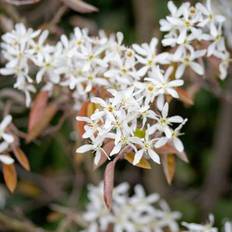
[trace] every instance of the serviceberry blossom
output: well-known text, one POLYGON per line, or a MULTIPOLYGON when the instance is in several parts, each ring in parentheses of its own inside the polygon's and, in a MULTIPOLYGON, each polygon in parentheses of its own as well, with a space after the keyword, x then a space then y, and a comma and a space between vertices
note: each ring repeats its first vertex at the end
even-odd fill
POLYGON ((45 31, 28 29, 21 23, 16 25, 14 30, 3 35, 1 46, 6 64, 0 71, 3 76, 15 76, 14 88, 23 91, 26 96, 26 105, 30 107, 32 95, 39 89, 46 90, 51 96, 64 93, 68 96, 74 110, 79 110, 82 103, 90 100, 96 109, 92 115, 83 115, 76 119, 85 123, 83 137, 88 143, 77 149, 78 154, 90 151, 95 153, 95 163, 96 165, 104 154, 108 159, 112 159, 123 151, 134 153, 133 165, 137 164, 144 158, 159 163, 159 154, 158 150, 167 144, 171 146, 179 152, 184 152, 184 146, 179 137, 182 133, 180 131, 187 120, 175 115, 170 117, 167 110, 173 99, 180 99, 179 90, 185 86, 185 71, 190 68, 196 75, 205 76, 205 63, 213 57, 219 60, 219 77, 225 80, 231 59, 225 43, 223 27, 225 18, 214 12, 211 1, 207 0, 206 4, 198 3, 192 6, 188 1, 178 7, 171 1, 167 2, 170 15, 160 21, 160 30, 165 33, 161 42, 165 49, 160 49, 159 40, 155 37, 146 43, 127 46, 123 43, 124 35, 120 32, 109 36, 101 30, 97 36, 90 36, 87 29, 75 28, 71 36, 62 35, 58 41, 52 45, 48 43, 49 32, 45 31), (106 152, 103 148, 107 141, 113 142, 114 146, 110 152, 106 152))
POLYGON ((155 149, 155 147, 159 148, 169 142, 174 144, 177 150, 182 152, 184 150, 183 145, 178 136, 180 135, 179 131, 183 125, 185 121, 181 116, 174 116, 168 117, 168 103, 165 103, 162 110, 161 116, 154 111, 150 106, 146 104, 146 96, 141 96, 140 91, 135 88, 128 89, 127 95, 124 90, 122 91, 111 90, 113 96, 107 100, 95 97, 91 100, 98 107, 90 117, 77 117, 77 120, 85 122, 85 133, 83 134, 83 138, 87 138, 92 142, 88 145, 83 145, 77 149, 77 153, 83 153, 90 150, 97 150, 95 157, 95 165, 100 159, 100 155, 104 154, 108 157, 114 156, 125 150, 127 148, 135 153, 133 164, 137 165, 143 157, 147 159, 150 159, 157 163, 160 163, 160 158, 155 149), (107 154, 103 147, 105 143, 109 139, 114 141, 114 146, 110 154, 107 154), (173 124, 180 125, 175 128, 172 128, 173 124), (152 121, 152 126, 147 122, 152 121))
POLYGON ((172 212, 165 201, 160 199, 159 195, 155 193, 150 195, 146 196, 144 189, 141 185, 136 185, 134 189, 134 193, 131 197, 129 194, 129 187, 128 183, 123 183, 114 188, 113 193, 113 203, 111 212, 106 207, 103 198, 103 183, 100 183, 99 186, 89 186, 88 198, 90 202, 88 203, 86 211, 83 215, 84 220, 88 226, 82 232, 89 232, 106 231, 109 226, 113 225, 113 232, 125 231, 128 232, 163 232, 169 229, 173 232, 179 232, 179 227, 177 221, 182 215, 178 212, 172 212))
MULTIPOLYGON (((226 49, 223 28, 225 20, 224 16, 216 14, 213 9, 211 2, 211 0, 207 0, 206 4, 198 3, 194 6, 192 6, 187 2, 183 3, 178 9, 171 0, 168 3, 168 8, 170 12, 170 15, 160 21, 161 26, 160 30, 166 33, 161 43, 165 46, 175 47, 176 49, 171 59, 174 62, 181 63, 176 72, 176 78, 180 78, 184 75, 185 67, 188 66, 199 75, 204 75, 204 67, 195 60, 202 60, 207 55, 208 57, 215 56, 224 63, 224 59, 217 55, 219 53, 229 54, 226 49)), ((220 70, 219 78, 224 79, 226 74, 224 70, 220 70)))

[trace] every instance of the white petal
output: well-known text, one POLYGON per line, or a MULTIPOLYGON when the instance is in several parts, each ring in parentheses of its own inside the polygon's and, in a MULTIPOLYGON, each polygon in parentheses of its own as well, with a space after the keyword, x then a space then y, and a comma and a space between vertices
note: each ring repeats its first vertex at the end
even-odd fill
POLYGON ((12 120, 12 116, 11 115, 7 115, 7 117, 6 115, 0 125, 0 128, 3 130, 10 124, 12 120))
POLYGON ((195 62, 191 62, 190 67, 191 65, 191 67, 197 74, 202 75, 204 74, 204 70, 203 66, 202 66, 199 64, 195 62))
POLYGON ((138 150, 140 151, 136 152, 133 162, 133 165, 135 165, 139 163, 143 155, 144 151, 142 150, 138 150))
POLYGON ((76 151, 76 153, 85 153, 86 152, 94 149, 94 146, 89 144, 85 144, 87 145, 83 145, 79 147, 76 151))
POLYGON ((2 137, 6 142, 10 144, 11 143, 13 143, 14 139, 14 137, 10 134, 4 133, 3 132, 2 137))
POLYGON ((162 117, 165 118, 168 116, 169 107, 168 103, 165 103, 165 104, 162 110, 162 117))
POLYGON ((159 156, 154 150, 150 149, 149 148, 148 153, 149 155, 153 161, 159 164, 160 164, 160 157, 159 156))
POLYGON ((173 117, 169 117, 168 120, 169 122, 176 123, 182 123, 184 121, 182 117, 180 116, 171 116, 173 117))
POLYGON ((163 137, 159 139, 155 144, 155 148, 159 148, 163 146, 167 143, 169 139, 167 137, 163 137))
POLYGON ((179 65, 176 71, 176 73, 175 77, 178 79, 182 77, 184 73, 185 69, 185 65, 184 64, 180 64, 182 65, 179 65))
POLYGON ((0 153, 4 152, 8 147, 9 146, 8 143, 4 142, 3 141, 0 145, 0 153))
POLYGON ((6 155, 0 155, 0 161, 5 164, 8 165, 14 163, 14 161, 10 156, 6 155))
POLYGON ((183 152, 184 148, 182 141, 178 138, 174 138, 173 141, 175 147, 179 152, 183 152))

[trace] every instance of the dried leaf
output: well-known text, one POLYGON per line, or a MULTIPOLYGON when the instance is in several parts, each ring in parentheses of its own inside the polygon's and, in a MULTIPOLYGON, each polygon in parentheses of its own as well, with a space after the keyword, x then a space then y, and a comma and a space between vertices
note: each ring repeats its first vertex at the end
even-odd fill
POLYGON ((180 100, 187 105, 191 106, 192 104, 193 106, 194 102, 191 95, 185 90, 181 88, 176 88, 177 94, 178 92, 179 98, 180 100))
POLYGON ((106 205, 109 210, 112 208, 112 196, 114 184, 114 178, 115 166, 116 162, 112 161, 111 161, 106 167, 104 174, 104 200, 106 205))
POLYGON ((175 174, 176 164, 176 159, 174 154, 169 154, 165 155, 162 155, 161 158, 162 165, 165 176, 168 183, 169 184, 171 184, 175 174))
POLYGON ((94 6, 89 4, 81 0, 61 0, 63 3, 73 10, 78 12, 81 13, 89 13, 96 12, 99 10, 94 6))
MULTIPOLYGON (((150 164, 146 158, 142 157, 142 158, 138 164, 135 166, 145 169, 151 169, 151 165, 150 164)), ((133 164, 133 162, 135 154, 133 153, 127 153, 124 158, 129 162, 132 164, 133 164)))
POLYGON ((28 128, 29 132, 34 128, 41 119, 42 118, 48 102, 48 92, 46 91, 40 91, 36 97, 32 105, 32 106, 29 117, 28 128))
POLYGON ((112 150, 113 149, 115 145, 113 141, 112 140, 108 142, 103 146, 103 150, 105 151, 105 154, 102 150, 101 155, 101 157, 99 163, 98 161, 98 165, 94 165, 94 170, 95 170, 104 164, 108 158, 107 158, 106 154, 109 155, 112 150))
POLYGON ((30 165, 28 160, 24 152, 18 147, 13 147, 13 151, 15 156, 19 162, 25 170, 30 171, 30 165))
POLYGON ((32 141, 38 137, 47 127, 52 119, 56 113, 58 109, 58 108, 57 104, 53 103, 51 103, 51 104, 47 106, 42 116, 35 126, 32 129, 27 136, 26 140, 28 143, 32 141))
POLYGON ((40 0, 5 0, 5 2, 15 5, 19 5, 17 6, 22 5, 34 4, 40 2, 40 0))
POLYGON ((3 164, 3 174, 6 185, 8 189, 12 192, 14 192, 15 189, 17 184, 17 175, 14 164, 8 165, 3 164))

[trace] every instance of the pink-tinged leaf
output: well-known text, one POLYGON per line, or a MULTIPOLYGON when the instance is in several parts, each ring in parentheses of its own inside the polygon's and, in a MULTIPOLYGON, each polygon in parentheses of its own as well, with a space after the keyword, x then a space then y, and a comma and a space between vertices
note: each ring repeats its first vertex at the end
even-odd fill
POLYGON ((17 6, 21 5, 25 5, 34 4, 40 2, 40 0, 6 0, 4 1, 13 5, 19 5, 17 6))
POLYGON ((46 91, 40 91, 36 97, 32 105, 32 106, 29 117, 28 128, 29 132, 34 128, 41 119, 41 117, 43 117, 44 112, 48 103, 48 92, 46 91))
POLYGON ((185 152, 179 152, 172 144, 168 143, 163 146, 157 149, 156 150, 157 153, 162 155, 173 154, 174 154, 179 157, 182 161, 186 162, 190 162, 189 161, 185 152))
POLYGON ((110 153, 115 145, 113 141, 112 140, 108 142, 103 146, 103 150, 105 151, 105 154, 102 150, 100 160, 97 165, 94 165, 94 170, 95 170, 104 164, 108 158, 106 155, 107 153, 108 157, 110 153))
POLYGON ((171 184, 173 180, 175 174, 176 166, 176 159, 174 154, 164 154, 166 155, 162 155, 161 158, 162 165, 165 176, 168 183, 169 184, 171 184))
POLYGON ((116 162, 112 161, 106 166, 106 167, 104 175, 104 200, 106 205, 109 210, 111 210, 112 206, 112 198, 114 183, 114 178, 115 166, 116 162))
POLYGON ((99 10, 94 6, 89 4, 81 0, 61 0, 63 3, 73 10, 78 12, 81 13, 89 13, 96 12, 99 10))
POLYGON ((42 116, 35 126, 32 129, 27 135, 26 140, 29 143, 38 137, 48 126, 50 122, 55 115, 58 110, 58 105, 54 103, 51 103, 51 104, 47 106, 42 116))
POLYGON ((179 98, 180 100, 187 105, 191 106, 192 104, 193 106, 194 102, 192 96, 185 90, 181 88, 176 88, 177 94, 178 92, 179 98))

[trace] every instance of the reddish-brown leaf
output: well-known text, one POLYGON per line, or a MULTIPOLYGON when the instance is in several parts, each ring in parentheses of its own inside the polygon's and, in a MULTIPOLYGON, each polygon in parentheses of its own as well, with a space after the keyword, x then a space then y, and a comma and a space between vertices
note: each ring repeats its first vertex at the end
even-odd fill
POLYGON ((185 90, 181 88, 176 88, 177 94, 178 92, 179 98, 180 100, 187 105, 191 106, 192 104, 193 106, 194 102, 191 95, 185 90))
POLYGON ((101 155, 101 157, 99 163, 98 161, 98 165, 94 165, 94 170, 95 170, 104 164, 108 158, 106 155, 106 154, 109 155, 113 148, 115 146, 114 141, 110 140, 112 141, 107 142, 103 147, 103 149, 105 152, 105 154, 102 150, 101 155))
POLYGON ((32 141, 38 137, 47 127, 52 119, 56 113, 58 109, 58 108, 57 104, 53 103, 51 103, 51 104, 47 106, 42 116, 35 126, 32 129, 28 134, 26 140, 28 143, 32 141))
MULTIPOLYGON (((151 169, 151 165, 150 164, 146 158, 142 157, 140 161, 136 166, 144 169, 151 169)), ((135 154, 133 153, 127 153, 124 158, 130 163, 133 164, 133 162, 135 154)))
MULTIPOLYGON (((88 101, 87 101, 83 103, 80 110, 78 114, 78 116, 87 116, 87 109, 90 102, 88 101)), ((77 121, 76 126, 77 129, 81 137, 82 137, 82 136, 85 132, 84 128, 85 124, 85 122, 83 121, 77 121)))
POLYGON ((161 158, 162 165, 165 176, 168 183, 169 184, 171 184, 175 174, 176 164, 176 159, 174 154, 164 154, 166 155, 162 155, 161 158))
POLYGON ((184 153, 186 152, 179 152, 172 144, 168 143, 165 144, 165 145, 160 148, 156 149, 156 152, 159 154, 163 155, 172 154, 176 154, 179 158, 185 162, 189 162, 186 154, 184 153))
POLYGON ((104 174, 104 200, 106 205, 109 210, 111 210, 112 206, 112 196, 114 184, 114 178, 115 166, 116 162, 112 161, 111 162, 107 164, 104 174))
POLYGON ((24 152, 18 147, 13 147, 13 151, 15 156, 19 162, 25 170, 30 171, 30 165, 28 160, 24 152))
POLYGON ((29 132, 34 128, 41 119, 43 116, 44 112, 46 109, 48 101, 48 92, 46 91, 40 91, 37 95, 32 105, 31 111, 30 112, 28 124, 28 128, 29 132))
POLYGON ((81 0, 61 0, 63 3, 73 10, 81 13, 89 13, 96 12, 99 10, 94 6, 89 4, 81 0))
POLYGON ((8 189, 12 192, 14 192, 15 189, 17 184, 17 175, 14 164, 7 165, 3 164, 3 174, 6 185, 8 189))

